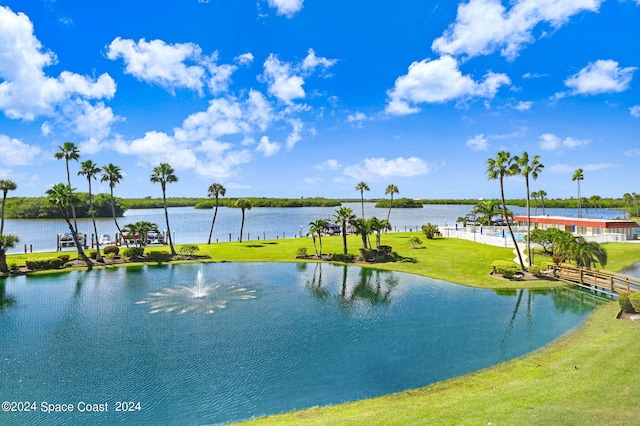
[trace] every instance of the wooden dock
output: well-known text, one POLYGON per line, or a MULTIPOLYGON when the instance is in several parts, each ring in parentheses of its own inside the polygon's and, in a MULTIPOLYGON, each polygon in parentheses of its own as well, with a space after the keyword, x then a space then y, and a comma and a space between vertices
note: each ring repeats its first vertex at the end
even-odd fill
POLYGON ((603 270, 580 267, 568 264, 561 264, 559 265, 549 265, 547 273, 558 279, 595 292, 605 294, 616 298, 620 293, 631 293, 640 291, 640 278, 603 270))

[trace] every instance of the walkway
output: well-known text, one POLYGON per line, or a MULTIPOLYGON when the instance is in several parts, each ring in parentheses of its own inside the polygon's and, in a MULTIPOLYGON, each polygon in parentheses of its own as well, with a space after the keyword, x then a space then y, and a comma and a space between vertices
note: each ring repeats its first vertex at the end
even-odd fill
POLYGON ((621 293, 631 293, 640 291, 640 278, 603 270, 593 269, 566 264, 549 265, 547 272, 562 281, 567 282, 586 289, 616 297, 621 293))

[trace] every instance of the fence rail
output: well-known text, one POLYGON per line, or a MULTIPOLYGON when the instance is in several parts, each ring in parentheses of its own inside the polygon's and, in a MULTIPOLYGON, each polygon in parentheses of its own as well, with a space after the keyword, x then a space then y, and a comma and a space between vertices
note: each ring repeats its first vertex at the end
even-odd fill
POLYGON ((565 264, 558 265, 549 265, 547 272, 560 280, 571 283, 577 286, 597 292, 616 297, 621 293, 631 293, 640 291, 640 278, 603 270, 586 268, 565 264))

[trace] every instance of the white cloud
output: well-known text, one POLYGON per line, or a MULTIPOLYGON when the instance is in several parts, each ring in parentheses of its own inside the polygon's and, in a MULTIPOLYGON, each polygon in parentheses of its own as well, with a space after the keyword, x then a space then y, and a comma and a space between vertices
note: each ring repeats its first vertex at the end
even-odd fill
POLYGON ((225 154, 221 154, 219 157, 209 161, 198 161, 196 165, 195 171, 200 177, 215 179, 226 179, 235 175, 238 167, 243 164, 249 163, 252 158, 251 153, 247 150, 240 150, 238 151, 231 151, 225 154))
MULTIPOLYGON (((572 174, 579 168, 586 172, 593 171, 597 171, 607 169, 620 167, 620 164, 610 163, 593 163, 589 164, 577 166, 565 164, 557 164, 551 165, 548 169, 553 173, 557 173, 572 174)), ((547 168, 544 169, 547 170, 547 168)))
POLYGON ((0 134, 0 163, 12 166, 17 166, 28 165, 32 163, 35 157, 36 157, 41 153, 41 149, 37 146, 31 146, 17 139, 4 135, 0 134))
POLYGON ((633 117, 640 118, 640 105, 636 105, 634 106, 629 108, 630 113, 633 117))
POLYGON ((411 64, 407 74, 398 78, 393 89, 388 92, 388 103, 385 112, 395 115, 404 115, 420 111, 415 105, 421 103, 443 103, 448 101, 478 97, 493 98, 502 85, 511 83, 510 79, 504 74, 498 74, 490 72, 485 75, 483 82, 475 82, 472 77, 462 74, 455 59, 450 56, 444 56, 435 60, 423 60, 411 64))
POLYGON ((533 104, 533 102, 531 101, 521 101, 519 102, 513 106, 513 108, 519 111, 529 111, 531 108, 533 104))
POLYGON ((262 136, 258 145, 256 148, 256 151, 262 153, 266 157, 270 157, 276 154, 280 150, 281 146, 278 142, 271 142, 267 136, 262 136))
POLYGON ((334 159, 329 159, 324 162, 313 167, 316 169, 322 171, 334 171, 339 169, 340 165, 338 161, 334 159))
POLYGON ((379 181, 386 178, 393 177, 410 177, 424 175, 429 171, 429 166, 421 159, 417 157, 411 157, 407 159, 399 157, 395 159, 387 160, 384 158, 373 158, 365 159, 362 163, 346 167, 342 173, 356 180, 364 180, 379 181))
POLYGON ((357 112, 354 114, 350 115, 347 117, 347 121, 353 123, 351 122, 356 122, 365 121, 368 119, 367 115, 361 112, 357 112))
POLYGON ((0 6, 0 59, 0 78, 5 81, 0 82, 0 108, 9 118, 16 119, 34 120, 37 116, 55 116, 59 107, 69 101, 77 98, 92 99, 111 99, 117 90, 114 80, 106 73, 94 79, 63 70, 57 78, 45 76, 44 68, 58 62, 55 53, 44 50, 39 40, 35 37, 33 25, 29 18, 23 13, 15 13, 6 7, 0 6))
POLYGON ((292 100, 305 98, 306 94, 303 86, 305 83, 303 76, 309 76, 318 68, 322 68, 323 71, 335 64, 336 60, 316 56, 313 49, 309 49, 308 54, 302 62, 298 64, 294 64, 282 61, 275 54, 271 54, 265 61, 263 65, 264 71, 260 79, 268 84, 268 92, 277 98, 289 105, 293 104, 292 100))
POLYGON ((584 146, 591 142, 587 140, 581 140, 570 137, 567 137, 563 140, 553 134, 547 133, 541 135, 539 145, 541 149, 551 151, 556 150, 563 147, 570 148, 576 148, 584 146))
POLYGON ((466 146, 467 146, 473 150, 484 151, 488 150, 488 139, 484 137, 484 134, 479 134, 468 140, 467 139, 466 146))
POLYGON ((633 148, 626 151, 625 150, 625 155, 628 156, 640 156, 640 148, 633 148))
POLYGON ((233 59, 240 65, 248 65, 252 63, 254 59, 254 57, 252 53, 248 52, 249 53, 242 54, 233 59))
POLYGON ((304 0, 268 0, 269 6, 277 9, 277 14, 291 18, 298 12, 303 8, 303 4, 304 0))
POLYGON ((597 12, 603 0, 521 0, 517 2, 509 2, 513 5, 507 10, 500 0, 470 0, 458 6, 456 21, 438 38, 432 44, 432 49, 440 54, 473 56, 487 55, 499 50, 502 56, 513 60, 524 47, 534 41, 532 30, 539 24, 545 21, 557 29, 567 22, 570 17, 578 13, 586 11, 597 12))
POLYGON ((163 132, 151 131, 146 133, 144 137, 133 140, 128 144, 121 142, 116 142, 113 147, 122 154, 137 155, 143 165, 156 165, 162 162, 170 163, 177 170, 184 170, 196 167, 196 157, 192 150, 170 136, 163 132))
POLYGON ((286 146, 288 150, 292 150, 296 143, 302 140, 301 133, 304 127, 302 120, 295 118, 297 119, 291 119, 287 121, 292 127, 292 131, 287 137, 286 142, 286 146))
POLYGON ((638 68, 632 67, 620 68, 618 62, 611 60, 599 60, 589 64, 577 73, 571 76, 563 83, 572 90, 568 92, 558 93, 554 97, 559 98, 569 95, 592 95, 606 93, 615 93, 622 92, 628 89, 630 83, 634 72, 638 68))

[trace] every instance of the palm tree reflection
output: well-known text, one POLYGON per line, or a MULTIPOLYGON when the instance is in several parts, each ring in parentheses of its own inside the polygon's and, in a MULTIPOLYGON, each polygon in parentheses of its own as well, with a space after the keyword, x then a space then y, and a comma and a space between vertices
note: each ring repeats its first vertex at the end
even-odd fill
POLYGON ((4 308, 13 306, 17 303, 14 297, 6 294, 6 287, 5 282, 0 282, 0 310, 4 309, 4 308))

